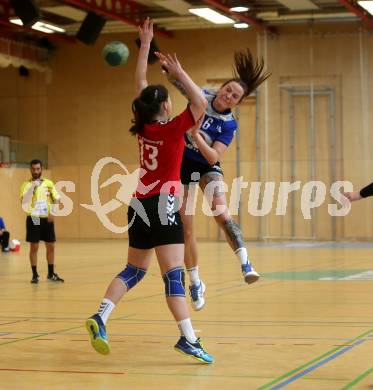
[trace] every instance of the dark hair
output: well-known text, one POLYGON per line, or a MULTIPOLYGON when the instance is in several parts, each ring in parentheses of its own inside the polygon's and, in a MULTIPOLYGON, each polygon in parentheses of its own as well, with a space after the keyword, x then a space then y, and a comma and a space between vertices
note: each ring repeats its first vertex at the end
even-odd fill
POLYGON ((238 83, 243 89, 244 93, 240 101, 251 94, 257 87, 269 77, 271 73, 265 72, 263 74, 264 65, 264 61, 262 57, 260 60, 255 61, 249 48, 243 51, 236 51, 234 57, 234 77, 223 84, 222 87, 230 82, 234 81, 238 83))
POLYGON ((30 168, 33 164, 34 165, 40 164, 41 167, 43 167, 43 164, 41 160, 37 159, 33 159, 30 163, 30 168))
POLYGON ((132 119, 133 126, 130 128, 130 132, 134 135, 142 131, 145 124, 152 122, 157 114, 159 114, 161 107, 161 103, 167 100, 169 95, 167 89, 162 85, 150 85, 142 90, 140 96, 135 99, 132 104, 132 111, 134 115, 134 119, 132 119))

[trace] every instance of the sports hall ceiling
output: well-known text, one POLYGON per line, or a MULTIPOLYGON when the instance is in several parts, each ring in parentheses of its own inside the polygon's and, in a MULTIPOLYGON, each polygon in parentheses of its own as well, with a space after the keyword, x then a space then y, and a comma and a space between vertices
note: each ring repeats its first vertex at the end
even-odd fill
MULTIPOLYGON (((319 23, 326 22, 354 22, 364 19, 367 27, 373 27, 373 18, 357 4, 357 0, 29 0, 34 2, 40 10, 42 20, 64 28, 66 32, 55 35, 52 39, 57 37, 61 38, 75 35, 89 10, 104 16, 107 21, 101 33, 135 31, 136 25, 147 16, 153 17, 158 32, 172 35, 172 31, 184 29, 219 28, 233 28, 233 25, 216 25, 190 13, 187 9, 192 8, 210 7, 232 18, 236 21, 247 22, 252 29, 274 31, 277 26, 287 24, 305 24, 315 21, 319 23), (240 5, 248 7, 248 11, 240 13, 232 13, 229 8, 240 5)), ((11 0, 0 0, 0 36, 16 34, 19 38, 22 34, 30 36, 34 34, 43 35, 39 32, 9 23, 9 18, 15 17, 11 4, 11 0)), ((49 39, 52 34, 45 34, 49 39)))

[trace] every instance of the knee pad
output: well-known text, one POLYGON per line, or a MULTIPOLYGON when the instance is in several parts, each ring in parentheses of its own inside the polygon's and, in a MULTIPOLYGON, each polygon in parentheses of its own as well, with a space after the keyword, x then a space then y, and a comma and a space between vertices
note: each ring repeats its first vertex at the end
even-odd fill
POLYGON ((132 265, 128 263, 125 269, 116 276, 123 281, 127 287, 128 291, 129 290, 134 287, 137 283, 139 283, 146 273, 146 270, 132 265))
POLYGON ((185 273, 183 267, 177 267, 170 270, 163 275, 163 279, 165 284, 165 296, 181 296, 185 297, 185 273))

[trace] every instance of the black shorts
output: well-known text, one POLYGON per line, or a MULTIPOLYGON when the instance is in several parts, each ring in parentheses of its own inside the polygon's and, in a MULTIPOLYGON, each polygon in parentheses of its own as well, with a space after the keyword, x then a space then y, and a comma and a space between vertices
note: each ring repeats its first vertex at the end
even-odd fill
POLYGON ((204 164, 188 158, 184 156, 182 161, 181 170, 181 180, 182 184, 187 185, 194 182, 199 182, 200 178, 205 174, 211 172, 215 172, 223 175, 223 172, 220 166, 219 162, 212 166, 207 164, 204 164))
POLYGON ((129 246, 138 249, 150 249, 160 245, 175 244, 184 244, 184 239, 182 221, 178 210, 178 199, 171 195, 162 195, 164 194, 146 198, 132 198, 128 211, 129 241, 129 246))
POLYGON ((48 222, 48 218, 40 218, 28 216, 26 220, 26 241, 32 243, 37 243, 40 241, 44 241, 49 243, 57 241, 56 240, 54 226, 54 222, 48 222))

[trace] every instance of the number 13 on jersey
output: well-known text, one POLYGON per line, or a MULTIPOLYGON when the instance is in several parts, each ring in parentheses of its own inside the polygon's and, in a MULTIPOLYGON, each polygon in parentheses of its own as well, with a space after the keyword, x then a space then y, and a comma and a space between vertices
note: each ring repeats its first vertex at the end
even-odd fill
POLYGON ((141 138, 139 138, 140 150, 140 159, 141 165, 146 167, 149 170, 153 171, 157 169, 158 165, 157 157, 158 155, 158 148, 155 146, 147 143, 141 138))

